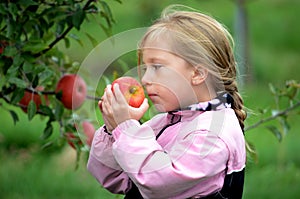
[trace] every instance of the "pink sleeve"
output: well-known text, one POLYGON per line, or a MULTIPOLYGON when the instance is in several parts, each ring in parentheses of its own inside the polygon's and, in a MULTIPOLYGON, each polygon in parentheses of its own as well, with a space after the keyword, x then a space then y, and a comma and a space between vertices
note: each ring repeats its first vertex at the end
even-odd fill
MULTIPOLYGON (((113 153, 117 161, 124 171, 126 171, 131 179, 138 187, 142 195, 146 198, 185 198, 192 195, 201 193, 205 195, 221 188, 223 184, 227 159, 228 159, 228 151, 223 141, 216 136, 208 137, 206 131, 185 132, 173 136, 168 144, 172 145, 169 151, 165 151, 168 146, 163 147, 157 142, 153 129, 146 125, 140 125, 136 120, 129 120, 122 123, 114 130, 113 134, 115 141, 113 144, 113 153)), ((168 131, 178 131, 178 126, 168 127, 168 131)))
POLYGON ((108 190, 113 193, 124 194, 127 190, 131 188, 131 181, 129 181, 128 175, 125 173, 123 171, 116 161, 112 153, 112 145, 114 141, 113 137, 104 132, 104 128, 102 127, 96 131, 91 148, 88 161, 87 166, 88 171, 93 175, 102 186, 108 190))

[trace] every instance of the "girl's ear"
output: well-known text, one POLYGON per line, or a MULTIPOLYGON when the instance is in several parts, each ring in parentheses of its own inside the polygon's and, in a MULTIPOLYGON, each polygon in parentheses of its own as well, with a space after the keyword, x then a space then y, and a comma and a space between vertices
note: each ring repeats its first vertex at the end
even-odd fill
POLYGON ((193 72, 192 79, 192 84, 194 85, 198 85, 205 81, 208 75, 208 71, 207 69, 198 67, 199 68, 195 68, 193 72))

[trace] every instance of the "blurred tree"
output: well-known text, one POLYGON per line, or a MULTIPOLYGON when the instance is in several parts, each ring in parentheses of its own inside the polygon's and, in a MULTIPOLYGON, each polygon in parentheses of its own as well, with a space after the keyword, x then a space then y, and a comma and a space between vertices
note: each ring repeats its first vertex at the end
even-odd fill
POLYGON ((251 81, 252 77, 250 58, 249 34, 248 31, 249 31, 248 22, 247 10, 246 6, 247 0, 235 0, 236 9, 235 14, 235 27, 236 49, 236 57, 239 69, 239 80, 241 85, 251 81))
MULTIPOLYGON (((74 119, 72 114, 72 110, 80 108, 80 104, 72 107, 65 106, 66 96, 71 97, 71 101, 66 103, 72 103, 72 94, 66 94, 67 90, 71 90, 74 86, 79 88, 81 93, 85 95, 86 86, 84 81, 79 84, 80 76, 70 78, 68 83, 64 83, 67 89, 55 90, 59 79, 66 73, 75 73, 78 69, 78 65, 74 64, 57 46, 59 42, 64 41, 66 48, 70 47, 70 39, 73 39, 82 44, 81 38, 74 34, 69 32, 73 29, 81 30, 81 25, 93 15, 98 16, 100 26, 107 36, 111 36, 111 29, 114 22, 111 10, 108 4, 103 0, 15 0, 11 1, 7 0, 0 4, 0 107, 9 112, 15 123, 19 120, 18 113, 11 109, 6 104, 17 106, 27 113, 29 121, 38 114, 48 119, 42 137, 45 141, 53 134, 53 123, 59 123, 61 132, 60 141, 66 141, 69 137, 65 132, 71 132, 75 135, 77 127, 74 123, 74 119)), ((71 140, 79 151, 81 146, 78 141, 78 136, 74 136, 71 140)), ((92 37, 88 35, 89 40, 95 41, 92 37)), ((82 96, 84 101, 86 96, 82 96)), ((116 0, 119 4, 120 0, 116 0)))

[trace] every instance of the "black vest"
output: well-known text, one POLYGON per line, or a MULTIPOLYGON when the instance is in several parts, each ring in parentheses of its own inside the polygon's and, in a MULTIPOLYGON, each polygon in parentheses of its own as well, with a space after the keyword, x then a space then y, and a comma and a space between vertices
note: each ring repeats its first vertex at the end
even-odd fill
MULTIPOLYGON (((218 192, 209 195, 201 198, 206 199, 241 199, 243 194, 244 181, 245 169, 242 169, 244 170, 238 172, 234 172, 230 174, 225 176, 223 188, 218 192)), ((131 188, 126 195, 124 199, 143 199, 138 189, 134 183, 133 183, 131 188)))

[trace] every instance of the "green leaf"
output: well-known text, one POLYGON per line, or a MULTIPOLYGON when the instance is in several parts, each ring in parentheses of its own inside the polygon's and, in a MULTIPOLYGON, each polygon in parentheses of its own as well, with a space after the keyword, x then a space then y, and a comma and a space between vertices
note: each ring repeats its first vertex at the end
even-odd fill
POLYGON ((6 46, 4 50, 3 55, 7 56, 8 57, 15 57, 18 53, 18 51, 16 47, 11 45, 7 46, 6 46))
POLYGON ((13 65, 19 67, 21 66, 24 61, 24 59, 19 52, 18 54, 16 54, 13 58, 13 65))
POLYGON ((109 37, 112 36, 112 29, 110 28, 105 27, 103 24, 99 24, 102 29, 106 35, 107 36, 109 37))
POLYGON ((257 151, 254 145, 255 144, 253 144, 247 140, 246 139, 246 144, 247 156, 251 158, 253 161, 257 163, 258 162, 258 158, 257 151))
POLYGON ((24 5, 25 6, 38 5, 38 3, 32 0, 18 0, 18 3, 24 5))
POLYGON ((49 47, 47 44, 43 43, 39 42, 41 43, 33 43, 25 45, 22 50, 25 51, 34 52, 32 53, 37 53, 45 49, 49 48, 49 47))
POLYGON ((64 40, 66 49, 67 48, 71 47, 70 46, 70 40, 69 39, 65 37, 64 40))
POLYGON ((20 101, 24 95, 24 89, 22 88, 17 88, 13 93, 12 97, 11 98, 11 103, 14 104, 20 101))
POLYGON ((34 65, 33 64, 28 62, 29 61, 25 61, 23 65, 23 71, 26 73, 31 73, 33 71, 34 67, 34 65))
POLYGON ((20 121, 19 120, 18 116, 14 111, 10 110, 9 111, 13 119, 14 125, 16 125, 16 122, 20 121))
POLYGON ((97 6, 93 4, 91 5, 90 5, 86 8, 88 9, 85 9, 87 13, 97 13, 99 11, 97 6))
POLYGON ((75 132, 76 130, 75 126, 73 125, 75 124, 66 124, 65 127, 65 131, 68 132, 75 132))
POLYGON ((44 65, 39 65, 35 66, 33 71, 34 71, 35 74, 39 74, 44 71, 45 71, 47 67, 44 65))
POLYGON ((285 94, 288 98, 292 100, 293 99, 294 99, 297 93, 298 89, 295 87, 289 86, 286 90, 286 94, 285 94))
MULTIPOLYGON (((17 25, 14 20, 10 19, 5 20, 7 21, 7 28, 6 37, 10 38, 14 38, 14 35, 12 35, 16 32, 15 31, 17 25)), ((4 54, 7 56, 10 56, 8 55, 4 54)))
POLYGON ((70 36, 70 37, 79 43, 82 48, 83 46, 83 44, 79 37, 75 34, 72 33, 68 35, 70 36))
POLYGON ((100 3, 102 6, 103 7, 103 11, 101 13, 102 16, 106 19, 107 23, 109 26, 110 28, 113 21, 114 22, 113 16, 110 8, 106 2, 102 1, 100 1, 100 3))
POLYGON ((56 28, 56 33, 57 35, 61 35, 63 32, 65 28, 65 22, 63 21, 61 21, 57 23, 56 28))
POLYGON ((22 88, 26 88, 27 87, 27 83, 23 80, 16 77, 12 77, 8 79, 8 82, 16 85, 17 87, 22 88))
MULTIPOLYGON (((50 141, 48 142, 43 145, 42 145, 41 149, 44 150, 49 148, 53 146, 54 143, 52 142, 54 141, 50 141)), ((42 140, 42 137, 41 138, 42 140)))
POLYGON ((12 65, 12 67, 11 65, 7 71, 7 75, 15 75, 18 70, 20 67, 21 66, 16 65, 12 65))
POLYGON ((60 121, 62 117, 64 110, 64 106, 59 102, 60 103, 56 103, 55 112, 55 117, 56 121, 60 121))
POLYGON ((284 135, 287 135, 290 129, 290 126, 288 122, 287 121, 287 117, 283 116, 284 117, 280 117, 280 123, 282 127, 284 135))
POLYGON ((269 83, 269 89, 273 95, 275 95, 279 92, 278 91, 274 86, 273 84, 269 83))
POLYGON ((32 119, 35 115, 37 111, 37 108, 35 102, 32 100, 31 100, 28 105, 27 110, 28 119, 29 121, 32 120, 32 119))
POLYGON ((274 126, 267 126, 267 129, 271 131, 275 136, 278 140, 280 143, 282 140, 282 134, 278 128, 274 126))
POLYGON ((72 23, 77 30, 80 30, 80 27, 81 25, 84 20, 85 17, 85 13, 79 6, 74 14, 73 13, 72 19, 72 23))
POLYGON ((45 70, 43 72, 39 73, 39 76, 40 84, 43 85, 49 82, 51 79, 55 74, 53 71, 47 68, 45 68, 45 70))
POLYGON ((47 124, 41 137, 42 140, 46 140, 47 139, 52 135, 53 131, 53 127, 50 121, 48 122, 47 123, 47 124))
POLYGON ((51 108, 47 106, 43 105, 40 105, 39 110, 46 115, 49 116, 49 117, 51 121, 56 119, 55 118, 55 117, 51 108))
POLYGON ((34 87, 34 88, 38 86, 39 84, 39 79, 38 75, 35 75, 32 81, 32 87, 34 87))
POLYGON ((94 47, 96 47, 98 45, 98 41, 88 33, 86 31, 85 33, 89 39, 93 46, 94 47))

